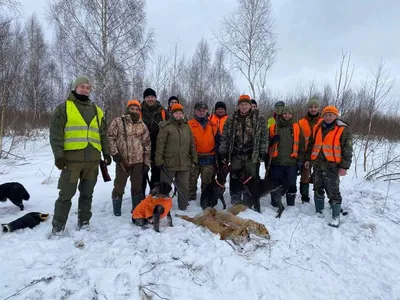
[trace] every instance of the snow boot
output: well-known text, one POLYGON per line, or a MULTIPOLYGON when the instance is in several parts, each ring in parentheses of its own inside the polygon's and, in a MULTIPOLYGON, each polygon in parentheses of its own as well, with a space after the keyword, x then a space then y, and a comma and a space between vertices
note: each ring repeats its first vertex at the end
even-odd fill
POLYGON ((141 202, 142 198, 142 194, 132 194, 131 196, 132 208, 131 212, 133 212, 133 211, 140 202, 141 202))
POLYGON ((323 214, 324 206, 324 199, 316 198, 314 200, 316 212, 318 217, 320 218, 324 218, 324 212, 323 214))
POLYGON ((341 204, 332 204, 332 218, 331 222, 328 225, 332 227, 338 228, 340 224, 340 218, 341 204))
POLYGON ((122 197, 123 196, 116 196, 118 197, 113 198, 115 197, 112 198, 113 207, 113 211, 115 216, 121 216, 122 197))
POLYGON ((286 196, 287 206, 295 206, 295 201, 296 193, 287 193, 286 196))
POLYGON ((303 203, 308 203, 310 202, 309 191, 309 184, 307 183, 300 183, 300 191, 302 202, 303 203))

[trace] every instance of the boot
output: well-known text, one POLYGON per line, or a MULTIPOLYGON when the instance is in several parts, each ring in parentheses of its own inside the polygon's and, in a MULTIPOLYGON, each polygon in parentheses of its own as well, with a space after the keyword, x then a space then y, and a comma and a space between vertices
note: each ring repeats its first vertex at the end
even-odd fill
POLYGON ((309 184, 307 183, 300 183, 300 192, 302 200, 302 203, 308 203, 310 202, 309 193, 309 184))
POLYGON ((295 201, 296 193, 287 193, 286 196, 287 206, 295 206, 295 201))
POLYGON ((65 223, 61 223, 53 219, 52 224, 52 235, 55 236, 61 236, 65 228, 65 223))
POLYGON ((131 197, 132 204, 132 208, 131 212, 133 212, 133 211, 140 202, 141 202, 142 198, 142 194, 132 194, 131 197))
POLYGON ((324 199, 319 198, 315 198, 314 200, 316 212, 319 218, 324 218, 324 212, 323 214, 324 206, 324 199))
POLYGON ((114 215, 117 216, 121 216, 122 197, 123 196, 119 196, 115 197, 112 197, 113 209, 114 215))
POLYGON ((332 204, 332 218, 331 222, 328 225, 332 227, 338 228, 340 224, 340 218, 341 204, 332 204))

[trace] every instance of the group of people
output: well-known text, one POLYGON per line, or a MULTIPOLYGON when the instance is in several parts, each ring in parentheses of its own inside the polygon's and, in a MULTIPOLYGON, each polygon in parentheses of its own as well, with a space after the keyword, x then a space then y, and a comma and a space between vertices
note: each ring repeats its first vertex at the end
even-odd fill
MULTIPOLYGON (((161 105, 154 90, 148 87, 143 94, 143 101, 133 100, 128 101, 123 115, 112 120, 108 129, 102 110, 89 99, 91 85, 88 77, 80 76, 75 81, 67 100, 56 108, 50 129, 50 142, 54 155, 56 167, 62 171, 58 185, 60 191, 55 206, 53 221, 53 234, 59 234, 64 230, 73 197, 78 187, 80 193, 78 208, 78 229, 90 224, 93 190, 97 180, 98 168, 102 152, 104 161, 108 165, 114 160, 116 167, 114 186, 111 195, 114 215, 120 216, 123 196, 128 177, 131 183, 132 212, 145 197, 147 184, 151 191, 157 182, 163 181, 175 185, 179 210, 185 210, 197 197, 197 181, 201 177, 201 191, 214 180, 217 168, 224 164, 230 164, 229 190, 232 204, 249 203, 245 197, 251 197, 245 190, 243 185, 246 178, 260 178, 260 163, 265 162, 266 176, 285 178, 289 185, 286 200, 288 206, 294 206, 297 189, 296 184, 297 176, 301 174, 300 191, 302 203, 310 202, 309 191, 310 181, 314 186, 314 204, 319 217, 323 215, 325 191, 332 209, 332 218, 329 225, 336 227, 340 225, 341 196, 339 188, 339 176, 344 176, 352 161, 352 141, 347 124, 338 118, 340 112, 333 106, 326 106, 320 114, 320 105, 317 99, 311 98, 307 104, 308 114, 298 122, 294 119, 294 110, 282 101, 276 102, 274 116, 267 120, 257 108, 257 102, 248 95, 240 95, 235 112, 228 116, 225 102, 216 102, 211 116, 207 104, 199 102, 194 105, 194 117, 188 120, 183 107, 176 96, 169 97, 167 110, 161 105)), ((275 207, 278 195, 272 192, 271 203, 275 207)))

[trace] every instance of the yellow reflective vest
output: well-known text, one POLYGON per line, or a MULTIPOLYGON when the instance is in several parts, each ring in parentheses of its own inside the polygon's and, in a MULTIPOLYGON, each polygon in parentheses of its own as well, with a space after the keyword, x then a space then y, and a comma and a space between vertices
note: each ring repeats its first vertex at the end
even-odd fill
POLYGON ((70 100, 66 100, 66 106, 67 122, 64 129, 64 151, 85 149, 89 143, 96 149, 100 152, 102 150, 99 130, 103 117, 104 113, 100 108, 96 106, 97 112, 97 116, 94 117, 88 126, 84 119, 77 108, 74 102, 70 100))

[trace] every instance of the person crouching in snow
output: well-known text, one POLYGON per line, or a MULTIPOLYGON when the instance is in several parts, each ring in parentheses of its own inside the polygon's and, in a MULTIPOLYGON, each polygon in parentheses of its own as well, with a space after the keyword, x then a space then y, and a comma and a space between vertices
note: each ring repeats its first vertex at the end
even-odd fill
POLYGON ((143 227, 147 224, 153 224, 155 232, 159 232, 159 223, 160 219, 167 216, 169 225, 171 227, 173 226, 170 211, 172 207, 172 199, 169 195, 172 189, 170 185, 164 181, 162 181, 155 184, 155 187, 151 191, 149 195, 136 206, 132 213, 132 221, 135 225, 143 227))

